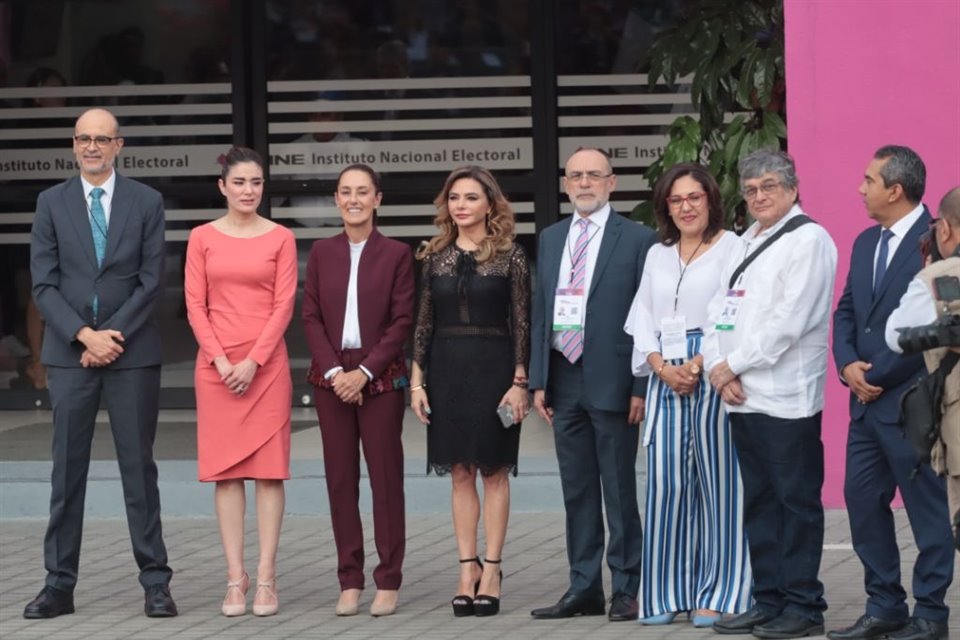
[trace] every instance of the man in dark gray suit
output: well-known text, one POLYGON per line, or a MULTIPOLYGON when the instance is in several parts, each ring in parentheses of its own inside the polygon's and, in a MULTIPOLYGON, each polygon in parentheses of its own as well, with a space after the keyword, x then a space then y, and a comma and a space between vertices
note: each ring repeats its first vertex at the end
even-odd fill
POLYGON ((103 109, 90 109, 76 121, 73 149, 81 174, 40 193, 31 238, 31 268, 34 298, 46 322, 41 361, 47 366, 54 425, 52 485, 49 523, 44 542, 46 586, 24 609, 25 618, 48 618, 74 612, 73 591, 77 581, 85 492, 95 420, 102 397, 106 404, 119 463, 131 539, 145 594, 145 615, 160 618, 178 615, 169 591, 171 575, 161 531, 157 470, 152 451, 157 425, 161 357, 160 334, 152 312, 161 292, 164 258, 164 211, 160 193, 114 172, 114 161, 123 144, 114 115, 103 109))
POLYGON ((637 620, 642 534, 637 502, 635 465, 638 446, 638 425, 643 418, 646 379, 634 378, 631 369, 632 338, 622 329, 639 283, 647 251, 656 239, 652 231, 613 212, 607 200, 617 184, 608 157, 596 149, 580 149, 570 157, 565 167, 564 188, 574 206, 576 214, 545 229, 540 235, 532 320, 530 385, 538 414, 553 425, 566 513, 567 554, 570 567, 570 587, 557 604, 532 611, 533 617, 543 619, 605 614, 605 601, 602 582, 604 539, 603 505, 606 509, 609 538, 607 561, 612 573, 611 621, 637 620))

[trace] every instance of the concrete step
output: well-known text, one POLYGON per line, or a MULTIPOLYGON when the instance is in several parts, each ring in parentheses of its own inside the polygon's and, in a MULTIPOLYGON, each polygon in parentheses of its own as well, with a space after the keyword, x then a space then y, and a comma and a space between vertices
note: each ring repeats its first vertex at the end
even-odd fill
MULTIPOLYGON (((0 520, 14 518, 47 518, 49 505, 51 463, 42 461, 0 461, 0 520)), ((196 462, 162 459, 158 463, 163 514, 175 517, 206 517, 213 515, 213 484, 196 481, 196 462)), ((563 511, 563 506, 557 462, 552 457, 521 458, 519 476, 511 479, 511 510, 515 512, 540 512, 563 511)), ((286 482, 286 513, 300 515, 329 515, 323 460, 303 460, 291 461, 291 479, 286 482)), ((411 514, 446 513, 450 511, 450 478, 425 475, 426 463, 425 458, 408 458, 405 463, 405 479, 406 511, 411 514)), ((94 460, 90 465, 85 506, 87 516, 94 518, 125 517, 124 505, 118 467, 115 461, 94 460)), ((369 483, 363 472, 360 485, 360 510, 365 513, 372 510, 369 483)), ((248 483, 248 507, 254 509, 252 483, 248 483)), ((642 469, 638 474, 638 487, 643 485, 642 469)))

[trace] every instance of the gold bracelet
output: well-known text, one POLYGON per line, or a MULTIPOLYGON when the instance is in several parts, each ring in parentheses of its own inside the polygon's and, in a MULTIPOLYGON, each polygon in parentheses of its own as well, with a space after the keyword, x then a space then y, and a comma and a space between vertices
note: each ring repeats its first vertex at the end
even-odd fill
POLYGON ((667 364, 668 363, 664 360, 657 371, 657 375, 658 377, 662 377, 662 372, 667 364))
POLYGON ((419 384, 410 387, 410 392, 414 391, 421 390, 426 388, 426 384, 419 384))

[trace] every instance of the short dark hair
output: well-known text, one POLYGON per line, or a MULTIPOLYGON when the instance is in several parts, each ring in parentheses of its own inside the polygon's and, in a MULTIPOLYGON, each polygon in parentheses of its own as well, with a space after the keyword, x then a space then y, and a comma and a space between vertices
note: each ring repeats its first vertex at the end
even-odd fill
POLYGON ((241 146, 233 146, 227 153, 220 157, 220 163, 222 167, 221 174, 221 179, 226 180, 228 174, 231 168, 238 164, 248 162, 253 162, 263 170, 264 166, 264 162, 262 156, 256 151, 250 148, 241 146))
POLYGON ((939 205, 939 215, 947 220, 951 226, 960 227, 960 185, 948 191, 943 197, 939 205))
POLYGON ((360 171, 365 173, 369 176, 374 187, 374 193, 382 193, 380 178, 377 172, 373 168, 368 165, 360 163, 355 163, 346 167, 338 174, 337 181, 337 188, 342 178, 347 172, 354 171, 360 171))
POLYGON ((703 233, 703 240, 708 242, 723 228, 725 219, 719 186, 714 178, 705 167, 696 163, 679 163, 667 170, 658 180, 653 190, 654 210, 659 238, 664 245, 670 246, 680 240, 680 231, 670 215, 667 201, 674 183, 682 177, 689 176, 700 184, 707 196, 708 212, 708 223, 703 233))
POLYGON ((908 147, 895 145, 886 145, 877 150, 873 156, 877 159, 889 159, 879 171, 885 187, 889 188, 896 184, 900 184, 908 201, 913 204, 917 204, 922 200, 925 190, 925 182, 926 174, 925 165, 917 153, 908 147))

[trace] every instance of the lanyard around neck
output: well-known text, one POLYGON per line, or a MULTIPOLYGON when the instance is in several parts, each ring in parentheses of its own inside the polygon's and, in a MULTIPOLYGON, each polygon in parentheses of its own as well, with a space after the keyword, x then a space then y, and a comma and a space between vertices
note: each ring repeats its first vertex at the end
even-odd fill
POLYGON ((676 287, 673 308, 674 315, 676 315, 678 304, 680 287, 686 271, 702 246, 704 241, 702 235, 700 241, 686 263, 685 265, 681 259, 681 249, 682 239, 678 240, 677 250, 678 254, 678 266, 680 269, 680 275, 676 287))

